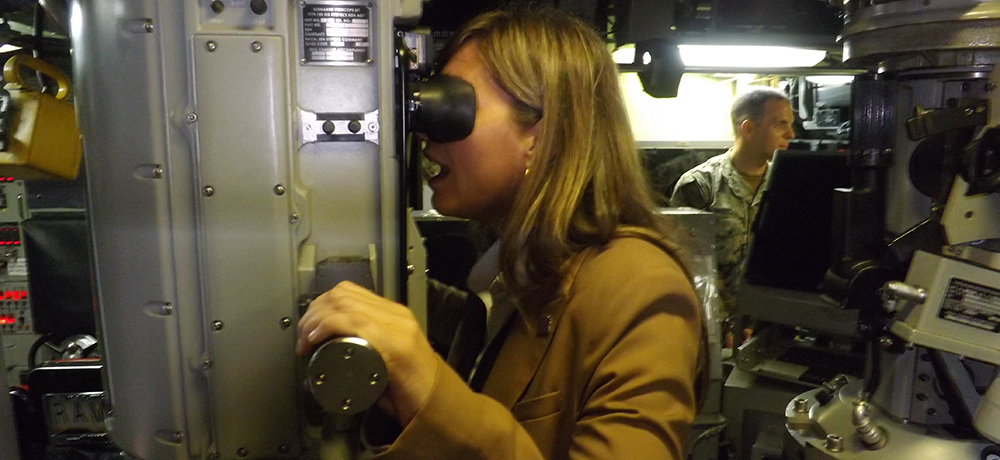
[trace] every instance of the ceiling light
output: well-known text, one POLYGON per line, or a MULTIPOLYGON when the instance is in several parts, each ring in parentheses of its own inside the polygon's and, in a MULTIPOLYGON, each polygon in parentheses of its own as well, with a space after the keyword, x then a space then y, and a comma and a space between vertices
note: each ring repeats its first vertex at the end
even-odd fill
POLYGON ((823 76, 808 76, 804 78, 809 82, 821 86, 837 86, 851 83, 854 79, 854 75, 825 75, 823 76))
POLYGON ((726 45, 682 45, 678 45, 685 67, 761 68, 813 67, 826 57, 826 51, 788 47, 770 46, 726 45))

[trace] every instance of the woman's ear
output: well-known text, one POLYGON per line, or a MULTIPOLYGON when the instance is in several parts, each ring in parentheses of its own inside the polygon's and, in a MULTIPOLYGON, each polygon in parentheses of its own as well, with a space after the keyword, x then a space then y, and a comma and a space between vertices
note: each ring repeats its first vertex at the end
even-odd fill
POLYGON ((533 161, 538 143, 541 123, 539 121, 529 127, 525 128, 524 135, 525 136, 524 141, 527 146, 525 153, 525 170, 527 171, 530 167, 533 161))

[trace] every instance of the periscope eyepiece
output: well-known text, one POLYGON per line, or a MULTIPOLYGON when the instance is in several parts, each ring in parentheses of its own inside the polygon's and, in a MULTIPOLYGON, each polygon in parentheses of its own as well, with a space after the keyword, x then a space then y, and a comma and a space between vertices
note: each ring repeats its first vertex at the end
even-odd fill
POLYGON ((471 84, 460 78, 443 74, 438 74, 425 81, 413 84, 409 105, 410 119, 414 131, 423 134, 430 140, 437 143, 453 142, 466 138, 474 129, 476 110, 476 98, 475 91, 471 84))

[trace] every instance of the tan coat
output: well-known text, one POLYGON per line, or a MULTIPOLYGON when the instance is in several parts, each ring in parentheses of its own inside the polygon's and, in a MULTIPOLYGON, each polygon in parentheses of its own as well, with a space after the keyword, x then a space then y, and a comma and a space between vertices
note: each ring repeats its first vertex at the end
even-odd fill
POLYGON ((677 261, 640 232, 615 239, 603 249, 588 249, 573 259, 559 298, 534 312, 521 311, 510 319, 515 322, 479 395, 442 361, 431 399, 379 459, 680 459, 696 408, 694 387, 702 360, 700 303, 677 261))

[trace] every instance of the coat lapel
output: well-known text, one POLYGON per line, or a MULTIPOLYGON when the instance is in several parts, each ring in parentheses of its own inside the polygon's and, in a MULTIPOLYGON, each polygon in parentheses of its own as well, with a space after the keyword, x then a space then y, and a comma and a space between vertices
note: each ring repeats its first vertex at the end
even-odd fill
POLYGON ((498 355, 495 363, 484 385, 482 393, 495 399, 509 409, 519 400, 536 374, 551 342, 569 298, 569 294, 579 268, 588 257, 592 250, 586 250, 571 259, 567 273, 556 299, 539 308, 526 308, 519 306, 517 314, 511 315, 510 321, 515 322, 498 355))

